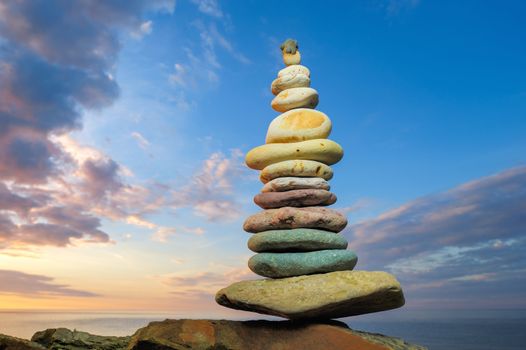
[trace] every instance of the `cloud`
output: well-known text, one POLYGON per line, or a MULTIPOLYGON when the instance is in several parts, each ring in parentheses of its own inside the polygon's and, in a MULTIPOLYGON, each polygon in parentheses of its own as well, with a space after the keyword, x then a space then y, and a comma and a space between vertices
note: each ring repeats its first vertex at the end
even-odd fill
POLYGON ((526 215, 526 167, 519 167, 467 183, 442 193, 431 195, 417 199, 372 219, 350 226, 344 233, 350 240, 349 247, 358 253, 360 267, 368 269, 386 269, 396 273, 414 297, 431 298, 437 303, 442 299, 438 290, 448 290, 447 298, 476 299, 493 290, 500 289, 500 294, 515 298, 526 285, 524 274, 526 267, 521 255, 526 247, 526 215))
POLYGON ((160 227, 156 230, 152 236, 152 240, 164 243, 168 241, 171 236, 182 233, 188 233, 197 235, 201 235, 205 233, 205 229, 198 227, 190 227, 182 226, 177 228, 175 227, 160 227))
POLYGON ((145 36, 151 34, 151 33, 153 29, 153 22, 150 20, 141 23, 139 27, 134 31, 131 32, 132 37, 138 40, 142 39, 145 36))
POLYGON ((217 1, 218 0, 192 0, 193 3, 197 5, 199 11, 205 14, 209 15, 213 17, 219 18, 223 17, 223 13, 217 1))
POLYGON ((150 145, 150 143, 143 135, 138 132, 132 132, 131 135, 137 142, 139 146, 143 149, 147 149, 150 145))
POLYGON ((18 271, 10 270, 0 270, 0 281, 3 281, 0 285, 0 294, 8 294, 23 295, 33 297, 59 297, 63 296, 76 297, 95 297, 99 295, 91 292, 73 289, 66 285, 54 283, 52 277, 42 275, 30 274, 18 271))

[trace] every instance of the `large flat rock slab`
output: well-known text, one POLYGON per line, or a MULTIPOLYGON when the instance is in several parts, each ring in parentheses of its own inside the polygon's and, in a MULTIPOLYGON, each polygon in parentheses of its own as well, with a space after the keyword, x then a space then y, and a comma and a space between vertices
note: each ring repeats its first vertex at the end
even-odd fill
POLYGON ((22 339, 6 335, 0 334, 0 349, 3 350, 46 350, 46 348, 37 343, 22 339))
POLYGON ((344 317, 382 311, 401 307, 405 303, 401 287, 395 277, 385 272, 355 271, 339 271, 330 273, 275 279, 268 279, 237 282, 217 292, 216 297, 216 303, 230 308, 279 316, 291 319, 327 319, 344 317))
POLYGON ((66 328, 53 328, 35 333, 32 338, 32 342, 38 343, 47 349, 54 350, 90 350, 125 350, 130 340, 130 337, 104 336, 96 335, 85 332, 74 330, 73 331, 66 328))
POLYGON ((153 322, 136 332, 127 350, 170 350, 191 349, 200 350, 211 349, 234 350, 320 350, 324 349, 339 350, 425 350, 425 348, 407 343, 401 339, 375 334, 356 331, 349 329, 345 324, 337 322, 327 323, 307 323, 284 321, 239 321, 217 320, 181 320, 167 320, 160 322, 153 322))

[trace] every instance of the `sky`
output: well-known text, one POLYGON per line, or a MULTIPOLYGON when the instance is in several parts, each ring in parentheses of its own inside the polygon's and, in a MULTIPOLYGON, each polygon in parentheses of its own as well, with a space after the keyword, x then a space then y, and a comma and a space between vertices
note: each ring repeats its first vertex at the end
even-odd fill
POLYGON ((379 0, 345 2, 221 1, 210 0, 100 1, 0 0, 0 309, 160 311, 187 317, 255 317, 220 307, 214 303, 214 292, 236 281, 259 278, 247 268, 249 234, 242 230, 243 219, 259 211, 251 199, 261 188, 257 173, 244 165, 244 153, 263 143, 269 122, 279 114, 270 108, 270 84, 283 66, 278 45, 286 38, 297 38, 304 63, 311 71, 312 86, 321 94, 318 108, 334 122, 330 138, 343 146, 346 156, 335 167, 331 186, 339 201, 332 207, 347 215, 350 223, 342 233, 358 256, 357 270, 384 270, 395 274, 403 286, 407 310, 448 309, 526 309, 526 263, 523 252, 526 247, 526 25, 523 18, 526 8, 524 1, 475 1, 379 0))

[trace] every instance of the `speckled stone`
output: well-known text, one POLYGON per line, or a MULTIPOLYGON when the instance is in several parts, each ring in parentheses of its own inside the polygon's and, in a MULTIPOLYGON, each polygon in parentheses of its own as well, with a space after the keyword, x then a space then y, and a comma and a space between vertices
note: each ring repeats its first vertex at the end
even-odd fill
POLYGON ((320 251, 285 253, 260 253, 253 256, 249 259, 248 266, 255 273, 264 277, 279 278, 306 275, 318 273, 324 273, 337 271, 352 270, 357 262, 357 256, 353 251, 347 250, 318 250, 320 251))
POLYGON ((225 307, 279 316, 291 319, 327 319, 344 317, 382 311, 397 308, 404 305, 404 298, 400 284, 394 276, 385 272, 353 271, 339 271, 330 273, 310 275, 278 279, 271 279, 253 280, 237 282, 217 292, 216 297, 216 302, 225 307))
POLYGON ((325 190, 313 189, 304 189, 300 190, 294 190, 282 192, 266 192, 257 194, 254 198, 254 203, 264 209, 278 208, 287 206, 294 207, 321 206, 327 206, 335 203, 337 199, 333 193, 325 190))
POLYGON ((246 232, 254 233, 279 229, 310 228, 322 229, 334 232, 339 232, 344 229, 347 224, 347 219, 339 212, 327 208, 319 207, 293 208, 295 207, 285 207, 277 209, 270 209, 264 210, 256 214, 249 216, 245 221, 243 227, 246 232))
POLYGON ((280 177, 320 177, 326 180, 330 180, 333 176, 333 171, 331 167, 323 163, 311 160, 288 160, 269 165, 260 172, 260 180, 264 183, 280 177))
POLYGON ((252 235, 248 242, 248 248, 255 252, 288 252, 311 251, 333 249, 347 249, 348 243, 344 236, 327 231, 321 230, 302 228, 289 230, 273 230, 262 232, 252 235))
POLYGON ((292 190, 305 189, 317 189, 330 190, 330 186, 328 182, 324 179, 315 177, 311 178, 291 177, 281 177, 270 181, 263 186, 261 192, 280 192, 292 190))

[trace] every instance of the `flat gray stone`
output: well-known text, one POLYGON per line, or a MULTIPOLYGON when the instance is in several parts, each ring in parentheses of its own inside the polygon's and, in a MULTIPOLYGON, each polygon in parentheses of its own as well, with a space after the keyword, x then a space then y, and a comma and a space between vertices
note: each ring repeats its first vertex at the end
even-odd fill
POLYGON ((328 231, 304 228, 287 230, 273 230, 262 232, 252 235, 248 242, 248 248, 255 252, 287 252, 310 251, 332 249, 347 249, 348 243, 344 236, 328 231))
POLYGON ((272 278, 279 278, 331 272, 337 271, 352 270, 357 262, 357 256, 353 251, 347 250, 318 250, 320 251, 288 253, 260 253, 253 256, 249 259, 248 266, 255 273, 261 276, 272 278))
POLYGON ((305 189, 317 189, 330 190, 330 185, 325 179, 318 177, 280 177, 272 180, 266 183, 262 188, 261 192, 279 192, 292 190, 305 189))

